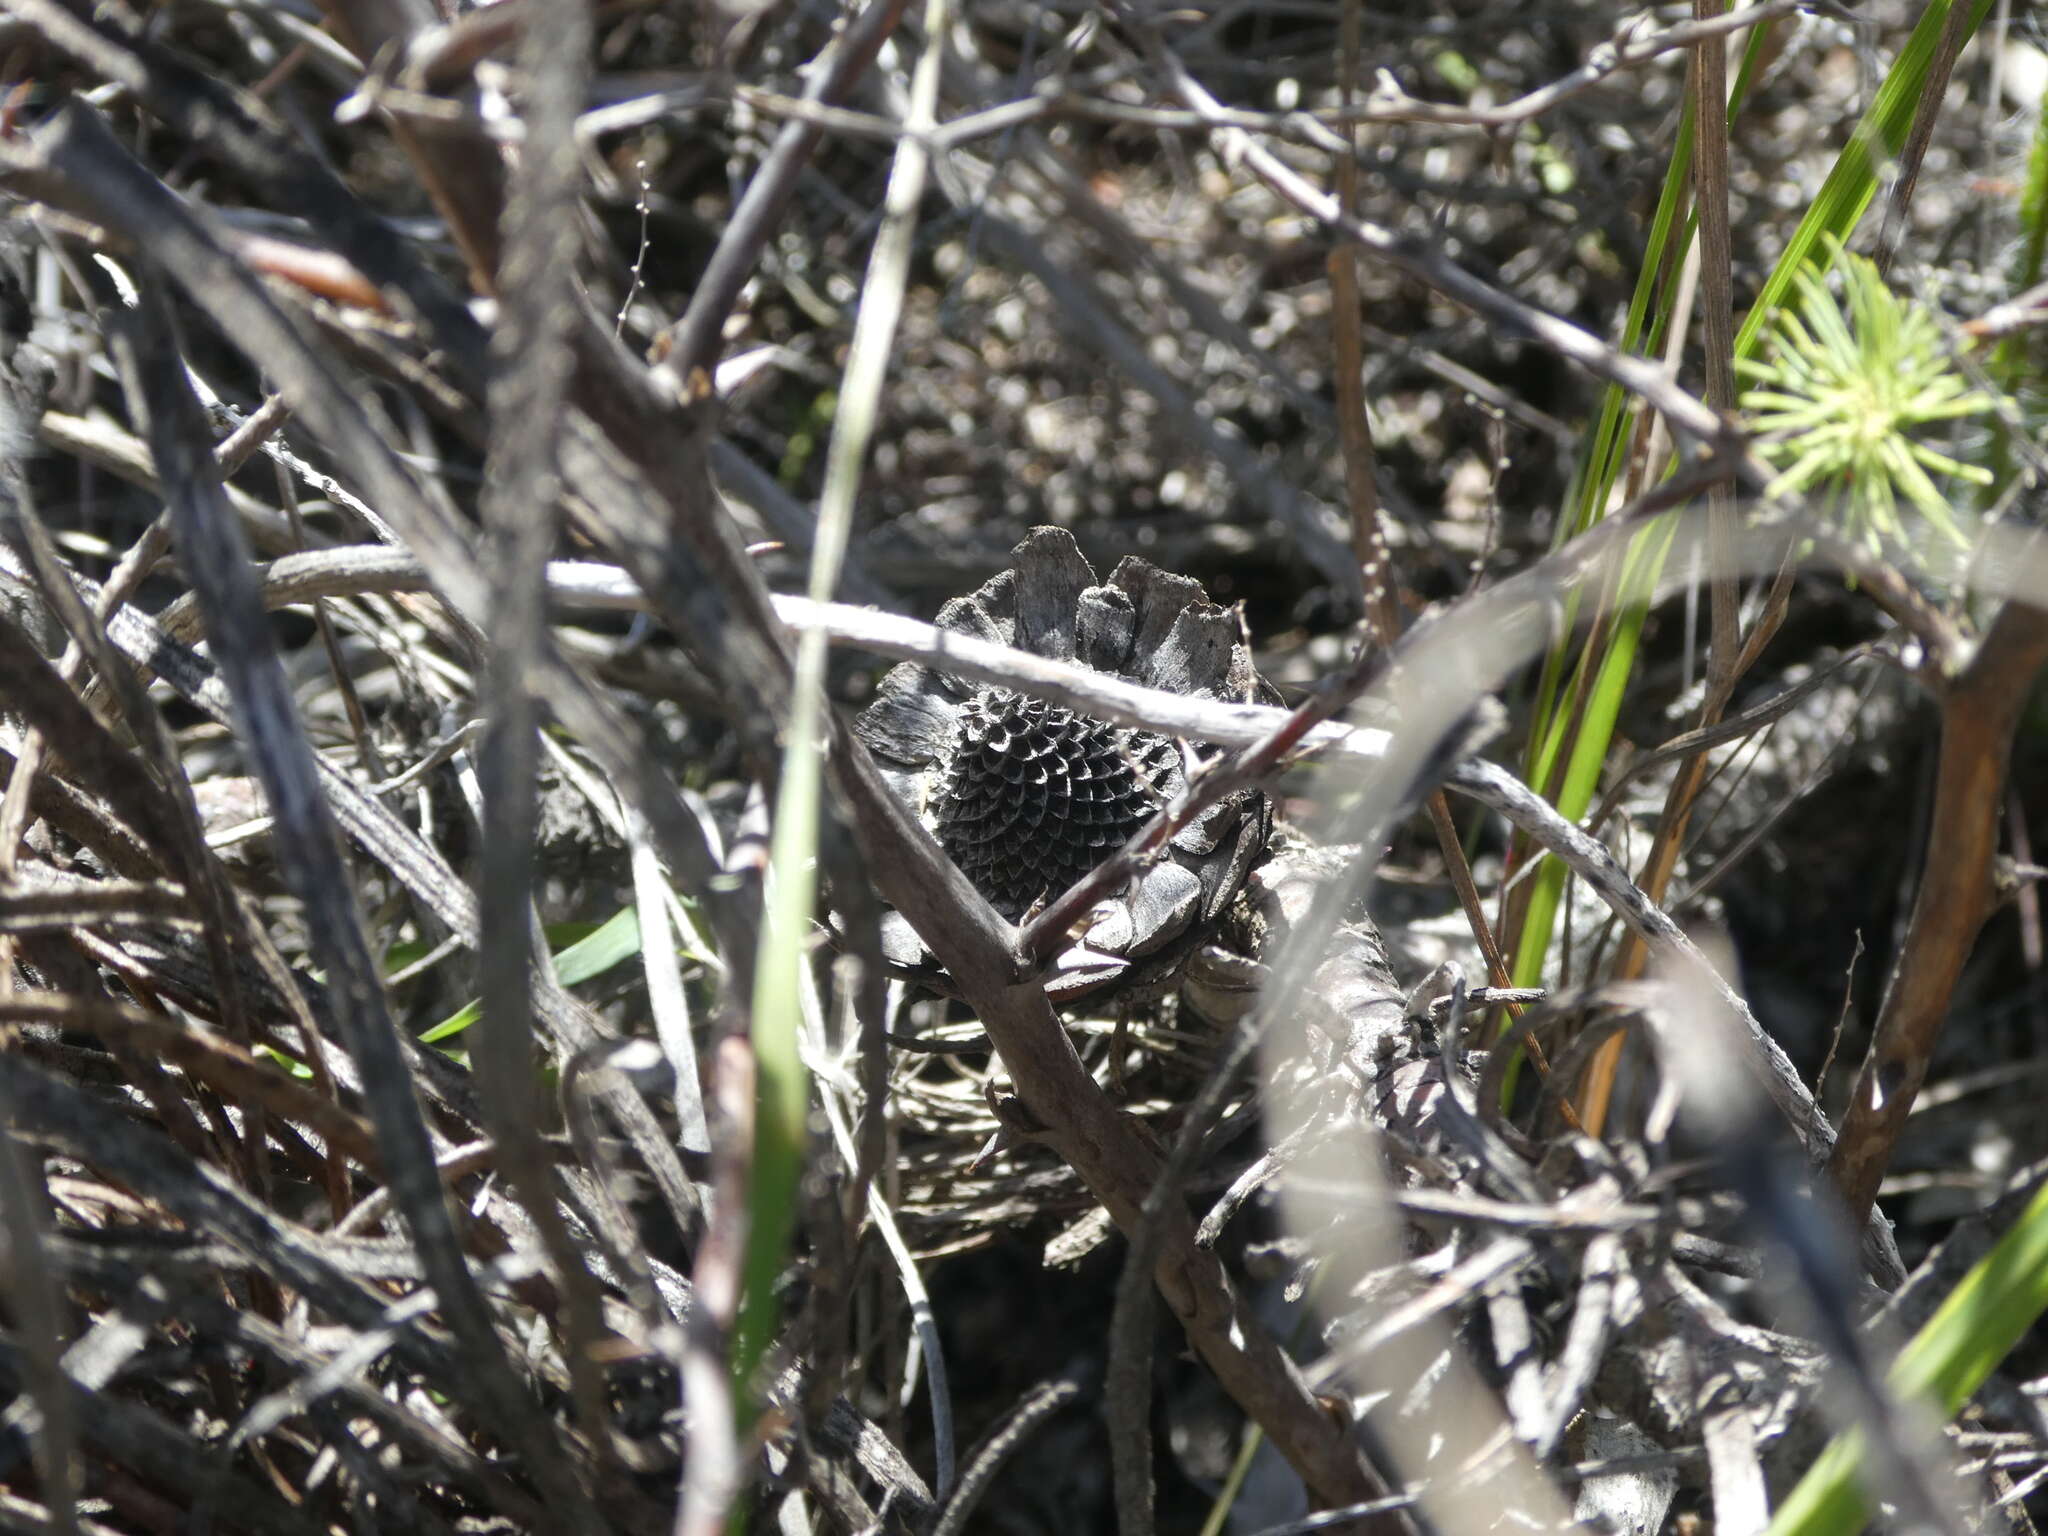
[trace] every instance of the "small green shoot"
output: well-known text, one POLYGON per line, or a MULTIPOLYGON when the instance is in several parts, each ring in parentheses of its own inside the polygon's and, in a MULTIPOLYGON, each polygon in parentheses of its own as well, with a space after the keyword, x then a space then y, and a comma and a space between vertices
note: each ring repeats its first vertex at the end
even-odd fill
MULTIPOLYGON (((641 944, 637 910, 629 905, 603 924, 573 923, 549 925, 545 931, 552 952, 555 977, 565 987, 585 982, 640 954, 641 944)), ((419 1036, 423 1043, 436 1044, 467 1029, 481 1017, 481 1001, 472 1001, 419 1036)))
POLYGON ((302 1081, 310 1081, 314 1075, 312 1069, 299 1059, 283 1051, 268 1045, 263 1045, 258 1048, 293 1077, 302 1081))
POLYGON ((1737 370, 1756 385, 1741 397, 1768 461, 1784 467, 1769 489, 1771 495, 1816 497, 1821 513, 1875 556, 1909 545, 1915 530, 1901 514, 1901 500, 1918 512, 1928 528, 1959 549, 1970 543, 1936 477, 1988 485, 1990 472, 1942 454, 1916 434, 1928 426, 1982 413, 1994 403, 1953 368, 1935 318, 1924 306, 1893 291, 1873 262, 1835 247, 1844 303, 1836 300, 1822 275, 1804 270, 1796 277, 1797 305, 1777 313, 1765 357, 1738 359, 1737 370))

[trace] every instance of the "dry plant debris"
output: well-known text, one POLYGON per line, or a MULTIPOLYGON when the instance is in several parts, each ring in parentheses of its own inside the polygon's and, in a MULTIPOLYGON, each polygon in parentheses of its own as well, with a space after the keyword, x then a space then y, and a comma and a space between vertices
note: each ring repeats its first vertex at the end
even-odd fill
POLYGON ((674 3, 6 0, 0 47, 0 1530, 106 1533, 985 1532, 1764 1530, 1841 1425, 1865 1435, 1883 1527, 2028 1536, 2048 1488, 2044 1334, 1991 1350, 1941 1433, 1893 1401, 1885 1357, 2040 1200, 2043 946, 2039 367, 2038 26, 1955 4, 1643 12, 1591 5, 674 3), (1909 313, 1918 425, 1909 496, 1841 476, 1826 456, 1781 481, 1723 407, 1727 336, 1826 196, 1836 150, 1883 142, 1882 214, 1849 237, 1864 314, 1909 313), (795 1063, 764 1060, 752 1004, 799 629, 834 642, 818 866, 830 909, 801 965, 795 1063), (1664 511, 1681 518, 1584 820, 1560 814, 1570 777, 1527 740, 1596 712, 1595 668, 1543 648, 1637 624, 1599 607, 1664 511), (755 1114, 770 1080, 811 1110, 779 1210, 796 1237, 765 1295, 774 1346, 752 1380, 729 1368, 749 1227, 777 1170, 755 1114), (928 154, 886 382, 855 400, 843 366, 900 157, 928 154), (797 599, 837 424, 858 408, 877 421, 837 604, 797 599), (1721 122, 1722 53, 1754 42, 1743 110, 1681 167, 1706 234, 1696 264, 1649 245, 1679 120, 1721 122), (1494 987, 1498 942, 1548 862, 1572 875, 1534 986, 1494 987), (1590 532, 1558 538, 1609 383, 1625 472, 1590 532), (1678 315, 1659 354, 1613 344, 1646 269, 1678 315), (1896 525, 1976 495, 1949 523, 1971 559, 1922 570, 1896 525), (1908 57, 1926 83, 1883 132, 1863 116, 1908 57), (1591 1123, 1581 1085, 1598 1059, 1613 1090, 1591 1123), (1506 730, 1473 758, 1474 710, 1506 730))

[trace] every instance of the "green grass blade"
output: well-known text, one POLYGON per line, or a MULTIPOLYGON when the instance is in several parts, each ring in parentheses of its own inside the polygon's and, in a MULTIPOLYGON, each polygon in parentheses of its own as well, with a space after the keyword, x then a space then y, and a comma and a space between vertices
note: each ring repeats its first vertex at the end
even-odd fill
MULTIPOLYGON (((1935 0, 1927 7, 1857 127, 1765 283, 1737 336, 1737 355, 1753 355, 1767 327, 1804 270, 1819 263, 1830 237, 1845 244, 1877 191, 1880 163, 1896 154, 1903 145, 1954 0, 1935 0)), ((1991 0, 1973 0, 1963 37, 1967 43, 1990 10, 1991 0)))
MULTIPOLYGON (((550 946, 567 941, 567 946, 552 954, 556 978, 565 986, 573 986, 591 979, 640 954, 640 933, 636 911, 629 906, 594 928, 587 924, 552 924, 545 931, 550 946)), ((423 1043, 436 1044, 466 1030, 481 1017, 481 1000, 474 1000, 430 1028, 419 1037, 423 1043)))
MULTIPOLYGON (((1926 8, 1737 333, 1737 357, 1753 355, 1772 317, 1794 290, 1801 273, 1836 239, 1846 241, 1877 191, 1879 163, 1902 146, 1954 0, 1935 0, 1926 8)), ((1641 633, 1643 613, 1626 608, 1600 634, 1598 656, 1582 652, 1574 669, 1563 645, 1547 659, 1530 732, 1529 778, 1541 788, 1553 780, 1557 756, 1570 747, 1556 805, 1573 820, 1584 815, 1598 786, 1641 633), (1584 708, 1572 721, 1571 694, 1560 686, 1568 670, 1591 681, 1584 708)), ((1670 241, 1687 183, 1694 122, 1688 110, 1681 124, 1623 337, 1623 349, 1656 353, 1669 324, 1672 294, 1663 270, 1685 246, 1670 241)), ((1626 460, 1630 415, 1628 396, 1610 387, 1590 435, 1577 484, 1577 501, 1560 521, 1560 537, 1569 537, 1600 520, 1626 460)), ((1555 866, 1538 871, 1514 948, 1516 985, 1538 985, 1561 897, 1564 872, 1555 866)), ((1629 561, 1638 579, 1624 582, 1624 592, 1646 592, 1654 581, 1672 537, 1668 526, 1644 530, 1629 561)), ((1754 32, 1730 101, 1731 122, 1745 97, 1765 37, 1754 32)), ((1969 33, 1981 23, 1991 0, 1970 0, 1969 33)))
POLYGON ((2030 148, 2021 199, 2019 222, 2022 242, 2009 275, 2009 285, 2014 294, 2029 288, 2039 281, 2044 259, 2044 250, 2048 250, 2048 112, 2037 116, 2035 134, 2030 148))
MULTIPOLYGON (((1607 646, 1594 673, 1573 751, 1555 801, 1561 814, 1575 821, 1585 816, 1598 790, 1606 751, 1624 700, 1647 611, 1646 600, 1676 531, 1675 520, 1665 519, 1639 537, 1625 564, 1622 582, 1623 600, 1607 646)), ((1517 986, 1540 985, 1567 873, 1565 866, 1551 859, 1531 877, 1532 891, 1511 969, 1517 986)))
MULTIPOLYGON (((1984 1259, 1974 1266, 1900 1355, 1889 1375, 1889 1384, 1901 1398, 1939 1405, 1945 1417, 1956 1412, 2048 1309, 2048 1183, 2034 1194, 2019 1220, 1984 1259)), ((1868 1520, 1868 1503, 1858 1477, 1863 1451, 1861 1435, 1849 1434, 1831 1442, 1777 1512, 1766 1536, 1853 1536, 1868 1520)))
MULTIPOLYGON (((2008 269, 2007 294, 2014 297, 2039 283, 2048 242, 2048 113, 2039 113, 2027 159, 2019 206, 2019 247, 2008 269)), ((1988 372, 2008 395, 2019 396, 2025 389, 2029 408, 2038 402, 2038 332, 2028 329, 2001 339, 1992 350, 1988 372)), ((2012 449, 2008 420, 2002 414, 1993 425, 1993 440, 1986 458, 1997 483, 2003 484, 2011 473, 2012 449)))
MULTIPOLYGON (((752 1402, 754 1372, 774 1335, 777 1312, 775 1289, 793 1235, 800 1180, 808 1137, 809 1084, 800 1049, 802 991, 815 899, 825 708, 825 636, 809 629, 798 640, 788 734, 771 838, 769 897, 755 980, 751 1028, 758 1088, 742 1298, 730 1359, 739 1403, 752 1402)), ((942 39, 948 34, 945 0, 926 0, 924 47, 914 71, 905 136, 898 144, 832 425, 809 580, 809 596, 820 602, 833 598, 850 536, 855 500, 902 307, 929 155, 924 136, 934 126, 942 39)))
MULTIPOLYGON (((1679 218, 1688 198, 1696 121, 1690 99, 1681 113, 1657 207, 1653 214, 1636 285, 1618 344, 1623 351, 1649 357, 1659 354, 1671 319, 1672 286, 1668 280, 1677 269, 1676 255, 1689 248, 1695 225, 1691 216, 1679 218)), ((1624 462, 1632 397, 1622 387, 1610 385, 1603 393, 1599 418, 1592 432, 1571 499, 1572 516, 1561 522, 1556 545, 1599 521, 1624 462)), ((1763 54, 1779 23, 1773 19, 1751 30, 1730 96, 1727 119, 1731 127, 1736 122, 1763 54)))

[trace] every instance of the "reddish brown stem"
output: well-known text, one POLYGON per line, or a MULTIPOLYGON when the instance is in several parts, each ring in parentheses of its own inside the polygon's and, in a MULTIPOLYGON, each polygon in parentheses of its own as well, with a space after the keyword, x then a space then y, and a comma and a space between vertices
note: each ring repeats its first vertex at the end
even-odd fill
POLYGON ((1995 906, 1993 866, 2013 735, 2035 679, 2048 659, 2048 612, 2013 601, 2004 607, 1971 660, 1950 683, 1943 696, 1940 757, 1925 867, 1898 964, 1885 997, 1870 1051, 1859 1074, 1828 1168, 1852 1220, 1861 1225, 1873 1202, 1938 1041, 1957 979, 1982 925, 1995 906))

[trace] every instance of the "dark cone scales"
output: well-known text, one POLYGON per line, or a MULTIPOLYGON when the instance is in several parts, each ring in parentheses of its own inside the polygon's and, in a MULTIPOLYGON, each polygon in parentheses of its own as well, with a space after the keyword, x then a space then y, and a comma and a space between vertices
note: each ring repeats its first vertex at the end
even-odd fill
MULTIPOLYGON (((854 726, 890 787, 931 831, 974 887, 1006 920, 1020 922, 1039 902, 1055 900, 1125 843, 1158 811, 1183 799, 1191 766, 1215 754, 938 668, 907 661, 889 671, 854 726)), ((1111 677, 1190 697, 1234 703, 1275 698, 1256 672, 1238 616, 1206 599, 1199 583, 1128 556, 1101 582, 1067 531, 1041 526, 1015 547, 1011 567, 939 610, 939 633, 1018 649, 1111 677)), ((1272 816, 1264 794, 1249 789, 1231 795, 1185 825, 1074 925, 1043 979, 1049 995, 1063 1003, 1129 985, 1156 985, 1215 926, 1264 850, 1272 816)), ((888 912, 881 927, 885 959, 905 971, 934 974, 935 958, 900 913, 888 912)))
POLYGON ((1005 917, 1016 920, 1037 900, 1057 897, 1134 834, 1178 785, 1178 761, 1174 744, 1157 735, 1120 728, 1033 698, 992 690, 975 695, 960 711, 945 775, 933 807, 938 839, 972 882, 1005 917))

